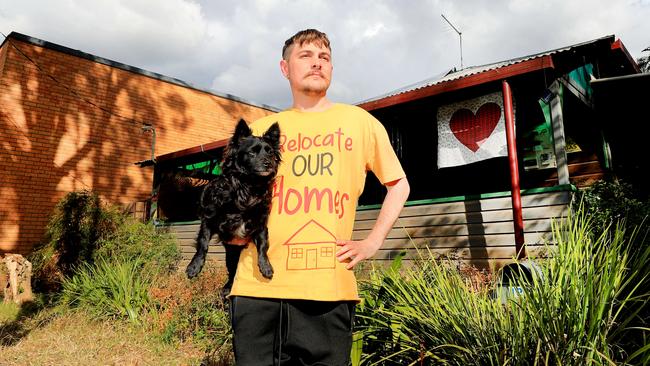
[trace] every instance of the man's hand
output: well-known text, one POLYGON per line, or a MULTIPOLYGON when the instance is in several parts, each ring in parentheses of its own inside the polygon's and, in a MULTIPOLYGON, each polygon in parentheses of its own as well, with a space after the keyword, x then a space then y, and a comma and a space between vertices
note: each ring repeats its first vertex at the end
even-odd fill
POLYGON ((337 260, 340 262, 350 259, 349 263, 347 264, 346 269, 352 269, 355 265, 361 261, 372 257, 378 250, 381 247, 382 241, 378 240, 373 241, 369 238, 360 241, 346 240, 337 240, 337 244, 340 248, 336 254, 337 260))
POLYGON ((251 241, 250 238, 233 237, 235 238, 231 239, 228 243, 225 244, 232 245, 243 246, 247 246, 250 241, 251 241))

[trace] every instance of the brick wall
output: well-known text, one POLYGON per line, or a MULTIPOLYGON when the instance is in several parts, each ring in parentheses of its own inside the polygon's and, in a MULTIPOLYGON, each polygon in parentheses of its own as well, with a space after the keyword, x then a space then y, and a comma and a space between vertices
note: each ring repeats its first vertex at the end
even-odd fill
POLYGON ((153 167, 140 168, 132 163, 150 158, 152 135, 141 131, 141 122, 151 123, 157 131, 156 156, 229 137, 237 120, 241 118, 251 121, 274 112, 265 109, 106 65, 73 55, 14 39, 10 36, 0 50, 0 198, 0 252, 26 253, 42 239, 49 216, 56 202, 71 190, 89 189, 98 192, 103 199, 116 204, 128 205, 147 200, 151 192, 153 167), (36 66, 14 48, 13 44, 34 61, 36 66))

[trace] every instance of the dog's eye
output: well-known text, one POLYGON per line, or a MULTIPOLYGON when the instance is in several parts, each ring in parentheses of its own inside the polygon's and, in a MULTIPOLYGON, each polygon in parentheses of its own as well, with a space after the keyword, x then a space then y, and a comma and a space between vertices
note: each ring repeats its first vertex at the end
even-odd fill
POLYGON ((249 150, 248 155, 252 156, 256 156, 256 153, 252 151, 250 151, 249 150))

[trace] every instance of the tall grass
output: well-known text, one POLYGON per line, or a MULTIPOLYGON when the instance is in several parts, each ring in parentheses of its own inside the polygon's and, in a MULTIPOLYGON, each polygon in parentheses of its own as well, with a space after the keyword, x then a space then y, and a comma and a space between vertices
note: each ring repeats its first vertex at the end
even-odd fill
POLYGON ((149 306, 149 298, 148 291, 151 281, 147 276, 142 276, 140 260, 118 261, 108 261, 103 259, 94 265, 87 264, 72 277, 64 281, 60 302, 73 308, 80 308, 86 310, 97 318, 119 318, 128 319, 137 323, 149 306))
POLYGON ((650 254, 650 248, 646 245, 631 250, 629 243, 634 235, 627 233, 622 225, 604 229, 600 235, 593 235, 590 218, 579 208, 559 224, 553 225, 553 235, 557 246, 550 248, 551 257, 537 261, 542 271, 530 281, 516 280, 514 285, 523 287, 525 295, 509 298, 505 305, 496 300, 488 289, 477 289, 467 284, 457 270, 447 262, 426 258, 413 267, 375 273, 363 287, 365 302, 360 311, 361 331, 364 337, 362 364, 408 365, 433 364, 468 365, 578 365, 640 364, 649 361, 650 349, 645 340, 650 332, 642 315, 647 312, 650 254))

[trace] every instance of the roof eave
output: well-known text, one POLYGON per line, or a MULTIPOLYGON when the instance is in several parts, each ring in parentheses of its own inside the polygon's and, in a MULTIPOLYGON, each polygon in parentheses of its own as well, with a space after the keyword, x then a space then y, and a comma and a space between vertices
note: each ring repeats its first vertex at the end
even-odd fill
POLYGON ((624 57, 630 64, 632 68, 636 73, 640 73, 641 71, 636 61, 635 60, 628 51, 620 39, 616 39, 616 41, 611 44, 611 50, 616 52, 617 51, 622 53, 624 57))
POLYGON ((186 157, 190 155, 202 153, 208 155, 212 152, 222 148, 226 146, 230 139, 224 139, 204 144, 165 154, 156 157, 156 163, 163 163, 167 161, 174 160, 181 158, 186 157))
POLYGON ((518 75, 545 69, 554 68, 552 56, 549 55, 529 60, 468 76, 458 79, 444 82, 380 99, 359 104, 358 106, 368 111, 370 111, 424 98, 439 94, 453 91, 495 81, 501 80, 518 75))
POLYGON ((93 62, 147 77, 171 84, 205 93, 221 98, 234 101, 273 112, 278 112, 282 110, 276 107, 254 102, 228 93, 224 93, 208 89, 200 88, 182 80, 171 77, 105 58, 47 41, 38 38, 12 31, 2 42, 1 47, 11 39, 43 48, 66 54, 93 62))

